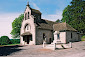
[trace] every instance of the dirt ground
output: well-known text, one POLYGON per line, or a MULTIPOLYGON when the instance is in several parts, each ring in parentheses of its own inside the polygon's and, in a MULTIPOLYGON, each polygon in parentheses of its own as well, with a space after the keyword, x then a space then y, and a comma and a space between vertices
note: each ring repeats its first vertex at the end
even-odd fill
POLYGON ((42 45, 33 45, 19 46, 20 45, 14 46, 4 47, 0 47, 0 56, 6 57, 4 56, 11 57, 85 57, 85 41, 81 41, 83 42, 76 42, 72 43, 72 48, 66 49, 60 49, 54 50, 44 49, 43 50, 42 45))

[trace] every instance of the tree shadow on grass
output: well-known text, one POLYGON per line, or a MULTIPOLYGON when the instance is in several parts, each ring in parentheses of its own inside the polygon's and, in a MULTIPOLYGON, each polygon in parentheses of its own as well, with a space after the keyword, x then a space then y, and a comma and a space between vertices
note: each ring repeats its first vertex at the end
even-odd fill
POLYGON ((13 46, 8 46, 0 47, 0 56, 6 56, 11 54, 15 52, 21 51, 23 49, 18 49, 18 47, 24 47, 19 45, 15 45, 13 46))

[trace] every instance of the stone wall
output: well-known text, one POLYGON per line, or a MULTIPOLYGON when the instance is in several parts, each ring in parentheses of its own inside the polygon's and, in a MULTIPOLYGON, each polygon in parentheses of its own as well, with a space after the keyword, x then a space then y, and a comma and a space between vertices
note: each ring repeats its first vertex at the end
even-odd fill
POLYGON ((52 42, 53 38, 53 34, 51 30, 39 29, 37 29, 36 34, 36 43, 38 44, 42 44, 43 42, 43 32, 45 34, 46 38, 46 43, 50 43, 50 37, 52 42))
POLYGON ((77 32, 66 31, 66 43, 71 42, 69 41, 75 42, 76 41, 80 41, 80 39, 77 33, 77 32), (72 39, 71 36, 71 32, 72 34, 72 39))
POLYGON ((81 38, 79 34, 77 34, 77 32, 73 32, 73 31, 62 31, 58 33, 60 34, 60 39, 57 39, 57 32, 55 30, 54 39, 56 39, 56 41, 60 41, 61 43, 69 43, 71 41, 72 42, 80 41, 81 40, 81 38), (71 36, 71 33, 72 33, 72 36, 71 36), (71 38, 72 37, 72 38, 71 38))

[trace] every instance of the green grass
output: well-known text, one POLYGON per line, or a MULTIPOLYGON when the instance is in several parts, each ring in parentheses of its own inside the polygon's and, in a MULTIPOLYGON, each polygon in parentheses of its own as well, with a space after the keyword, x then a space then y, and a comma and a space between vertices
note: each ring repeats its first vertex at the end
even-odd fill
POLYGON ((10 45, 19 45, 21 43, 16 43, 18 44, 7 44, 10 45))
POLYGON ((0 45, 1 46, 8 46, 15 45, 19 45, 21 43, 16 43, 18 44, 12 44, 4 45, 0 45))

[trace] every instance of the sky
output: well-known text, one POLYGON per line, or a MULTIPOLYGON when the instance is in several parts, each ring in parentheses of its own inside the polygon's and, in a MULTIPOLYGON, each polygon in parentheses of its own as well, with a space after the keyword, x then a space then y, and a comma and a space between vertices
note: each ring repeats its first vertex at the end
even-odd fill
POLYGON ((42 13, 42 18, 45 19, 53 21, 57 21, 55 20, 60 19, 61 20, 62 19, 62 15, 64 8, 68 5, 70 5, 70 2, 73 0, 0 0, 0 36, 7 36, 11 39, 12 38, 10 33, 11 33, 12 28, 12 24, 13 20, 19 16, 19 15, 24 13, 27 3, 28 1, 30 5, 33 9, 35 9, 40 10, 42 13))

